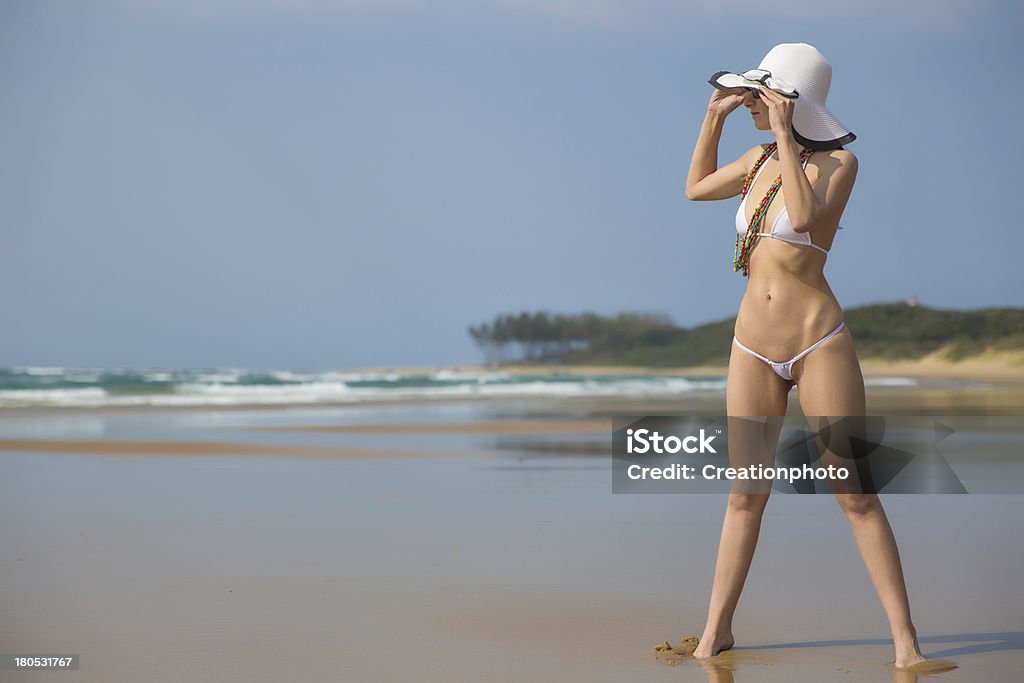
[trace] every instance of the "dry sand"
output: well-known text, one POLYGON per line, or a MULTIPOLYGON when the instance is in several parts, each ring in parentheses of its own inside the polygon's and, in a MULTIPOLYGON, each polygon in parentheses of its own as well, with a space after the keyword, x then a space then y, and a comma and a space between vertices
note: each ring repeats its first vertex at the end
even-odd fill
POLYGON ((1024 350, 1017 351, 990 351, 955 362, 946 359, 943 352, 937 352, 913 361, 895 361, 869 358, 861 360, 862 370, 866 376, 891 376, 896 375, 923 378, 948 378, 1014 382, 1024 381, 1024 350))

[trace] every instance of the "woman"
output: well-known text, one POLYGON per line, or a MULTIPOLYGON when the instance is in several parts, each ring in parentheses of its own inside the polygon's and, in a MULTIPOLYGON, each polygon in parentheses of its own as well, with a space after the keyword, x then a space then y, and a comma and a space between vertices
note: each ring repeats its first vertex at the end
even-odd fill
MULTIPOLYGON (((865 416, 865 394, 863 380, 851 333, 843 323, 843 313, 822 272, 858 172, 857 158, 842 146, 856 138, 825 107, 832 68, 818 50, 804 43, 776 45, 756 69, 740 75, 718 71, 709 82, 715 86, 696 145, 686 182, 686 196, 693 201, 732 198, 746 191, 737 216, 737 237, 734 268, 750 278, 736 321, 727 382, 728 416, 785 416, 789 391, 797 385, 799 404, 805 416, 865 416), (742 105, 749 110, 755 129, 773 133, 774 143, 755 146, 736 160, 718 169, 717 149, 726 116, 742 105)), ((895 539, 878 497, 873 493, 836 493, 890 623, 896 651, 895 666, 904 669, 922 661, 895 539)), ((752 558, 768 493, 731 493, 722 531, 706 626, 694 656, 708 658, 733 646, 732 620, 752 558)), ((778 435, 769 444, 773 458, 778 435)))

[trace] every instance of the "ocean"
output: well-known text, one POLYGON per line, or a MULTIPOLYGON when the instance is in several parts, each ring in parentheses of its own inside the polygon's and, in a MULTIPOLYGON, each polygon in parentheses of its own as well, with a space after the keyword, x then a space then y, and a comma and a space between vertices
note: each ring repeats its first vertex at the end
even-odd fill
MULTIPOLYGON (((0 408, 35 407, 210 406, 356 404, 365 402, 493 398, 619 397, 624 398, 668 398, 702 392, 725 392, 725 377, 696 377, 643 374, 632 375, 524 374, 500 371, 455 369, 372 371, 350 370, 307 371, 278 369, 215 368, 211 369, 11 367, 0 369, 0 408)), ((916 380, 905 378, 869 378, 868 386, 916 386, 916 380)))

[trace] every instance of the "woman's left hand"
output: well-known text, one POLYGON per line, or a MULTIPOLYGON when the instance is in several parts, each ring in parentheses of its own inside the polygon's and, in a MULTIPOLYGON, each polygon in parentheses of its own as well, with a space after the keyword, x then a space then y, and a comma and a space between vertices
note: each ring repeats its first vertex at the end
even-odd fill
POLYGON ((767 88, 760 88, 761 97, 768 109, 770 127, 777 140, 781 137, 791 136, 792 130, 792 119, 794 108, 794 100, 783 96, 767 88))

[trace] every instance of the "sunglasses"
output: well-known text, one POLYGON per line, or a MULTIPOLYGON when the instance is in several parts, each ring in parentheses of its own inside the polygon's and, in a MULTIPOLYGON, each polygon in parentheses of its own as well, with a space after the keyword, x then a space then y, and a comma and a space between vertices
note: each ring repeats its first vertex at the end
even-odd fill
MULTIPOLYGON (((777 93, 785 97, 792 98, 796 98, 799 96, 797 90, 790 84, 780 79, 773 77, 770 71, 761 69, 754 69, 740 74, 744 79, 757 82, 777 93)), ((760 97, 760 93, 758 89, 754 88, 749 88, 753 93, 755 97, 760 97)))

